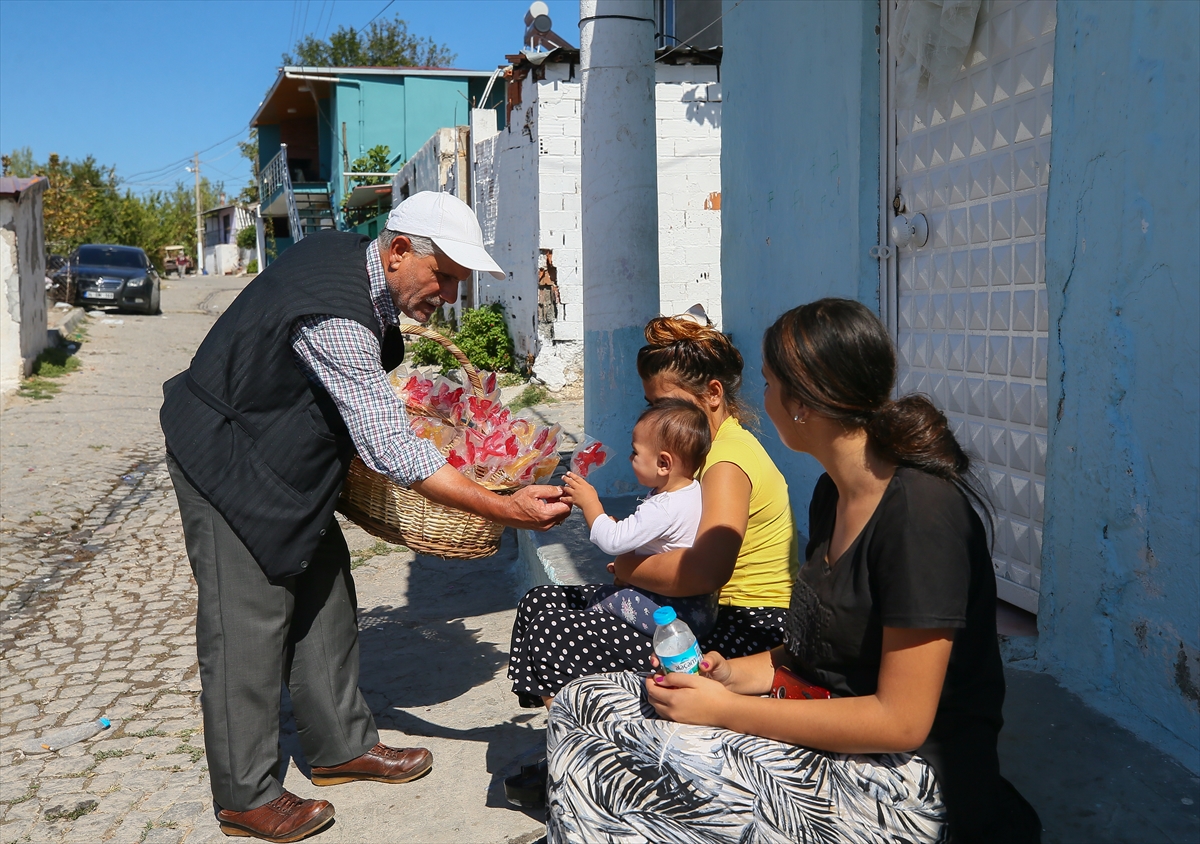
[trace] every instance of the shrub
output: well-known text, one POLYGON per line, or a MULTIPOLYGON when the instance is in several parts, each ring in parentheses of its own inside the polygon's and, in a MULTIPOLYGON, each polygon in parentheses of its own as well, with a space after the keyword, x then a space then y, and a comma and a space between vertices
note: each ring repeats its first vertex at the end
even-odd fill
POLYGON ((257 234, 255 226, 246 226, 238 231, 236 237, 236 245, 241 249, 254 249, 257 245, 257 234))
POLYGON ((463 312, 461 327, 454 337, 455 342, 472 364, 482 370, 502 372, 513 370, 513 342, 509 334, 504 316, 503 306, 497 302, 474 309, 469 309, 463 312))
MULTIPOLYGON (((453 331, 451 323, 437 319, 431 320, 430 327, 451 338, 474 366, 483 371, 511 372, 513 368, 513 342, 508 332, 502 304, 493 303, 474 309, 468 309, 463 312, 461 326, 457 332, 453 331)), ((412 346, 412 362, 419 366, 439 366, 444 374, 460 366, 451 353, 435 342, 427 339, 418 339, 412 346)))
POLYGON ((255 274, 259 271, 257 259, 252 259, 246 264, 245 269, 246 274, 255 274))

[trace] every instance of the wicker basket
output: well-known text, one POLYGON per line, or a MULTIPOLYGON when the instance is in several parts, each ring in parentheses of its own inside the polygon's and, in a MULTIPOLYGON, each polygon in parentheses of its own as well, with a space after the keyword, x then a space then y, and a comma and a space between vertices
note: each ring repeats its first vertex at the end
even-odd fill
MULTIPOLYGON (((366 467, 356 455, 352 460, 337 509, 370 534, 390 542, 403 545, 419 553, 459 559, 474 559, 489 556, 498 551, 504 526, 463 511, 437 504, 366 467)), ((403 333, 429 339, 442 345, 458 360, 474 393, 481 398, 484 394, 480 373, 450 340, 437 332, 417 325, 403 325, 401 329, 403 333)), ((484 485, 500 494, 510 494, 515 488, 484 485)), ((409 413, 421 413, 424 409, 409 406, 409 413)))

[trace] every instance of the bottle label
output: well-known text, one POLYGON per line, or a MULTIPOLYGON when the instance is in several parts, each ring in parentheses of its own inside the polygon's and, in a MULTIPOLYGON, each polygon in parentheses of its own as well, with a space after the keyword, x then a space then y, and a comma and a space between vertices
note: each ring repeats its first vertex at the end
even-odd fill
POLYGON ((682 653, 671 656, 665 656, 657 654, 659 660, 664 670, 669 673, 684 673, 699 674, 699 666, 701 659, 701 655, 698 644, 694 643, 682 653))

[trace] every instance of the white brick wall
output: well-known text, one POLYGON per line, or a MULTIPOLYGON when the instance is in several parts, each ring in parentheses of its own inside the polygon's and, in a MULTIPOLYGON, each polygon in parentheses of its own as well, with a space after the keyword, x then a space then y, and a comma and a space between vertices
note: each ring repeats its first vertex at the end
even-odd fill
MULTIPOLYGON (((580 179, 580 71, 563 64, 546 64, 544 78, 535 81, 531 72, 522 83, 522 103, 513 109, 507 128, 498 135, 475 143, 478 193, 484 172, 491 173, 487 196, 477 196, 477 212, 486 235, 494 230, 493 255, 509 275, 504 282, 481 278, 477 292, 477 302, 499 301, 505 303, 518 356, 535 355, 534 372, 556 390, 582 373, 582 225, 580 179), (552 250, 560 301, 553 325, 537 325, 538 254, 540 250, 552 250)), ((720 211, 708 206, 720 207, 720 101, 708 101, 719 96, 715 66, 658 66, 656 89, 659 185, 660 311, 677 314, 697 303, 703 304, 716 324, 720 326, 720 211)))

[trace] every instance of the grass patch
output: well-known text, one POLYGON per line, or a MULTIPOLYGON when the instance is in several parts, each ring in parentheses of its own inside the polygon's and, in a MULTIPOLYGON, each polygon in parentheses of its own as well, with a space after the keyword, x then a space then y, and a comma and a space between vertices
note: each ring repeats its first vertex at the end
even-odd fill
POLYGON ((163 732, 155 728, 151 728, 146 730, 135 732, 126 733, 127 736, 138 738, 157 737, 167 735, 163 732))
POLYGON ((499 376, 498 382, 498 386, 503 387, 512 387, 525 383, 525 378, 518 373, 504 373, 499 376))
POLYGON ((70 809, 56 807, 46 811, 44 815, 45 819, 51 821, 60 819, 71 820, 75 820, 95 810, 99 805, 97 801, 88 799, 80 802, 70 809))
POLYGON ((390 554, 399 551, 404 551, 409 550, 404 546, 392 545, 383 541, 377 541, 369 548, 352 552, 351 559, 351 566, 352 570, 357 568, 375 557, 390 554))
POLYGON ((539 404, 546 403, 552 403, 556 400, 550 396, 547 388, 540 386, 531 384, 510 402, 508 406, 510 410, 514 411, 539 404))
POLYGON ((57 394, 61 387, 54 380, 79 368, 80 364, 79 359, 63 347, 46 348, 39 356, 32 367, 32 375, 23 381, 18 391, 22 397, 34 399, 48 399, 57 394))
POLYGON ((102 750, 98 751, 93 754, 94 759, 99 762, 109 758, 120 758, 128 755, 129 751, 125 749, 119 749, 117 750, 102 750))
POLYGON ((203 757, 206 751, 203 748, 194 746, 187 743, 182 743, 172 752, 187 755, 193 764, 203 757))
POLYGON ((29 790, 22 796, 7 803, 10 807, 23 803, 33 798, 37 793, 40 787, 40 782, 35 781, 29 786, 29 790))

